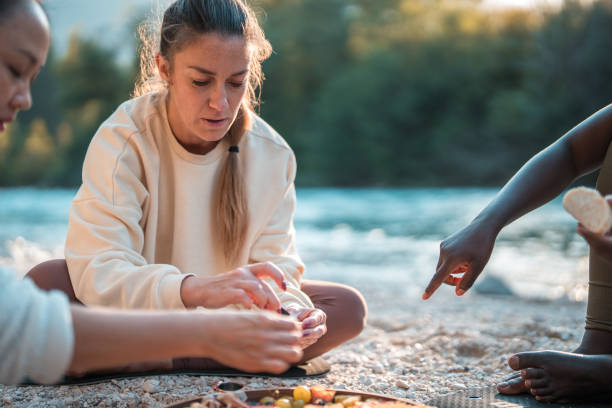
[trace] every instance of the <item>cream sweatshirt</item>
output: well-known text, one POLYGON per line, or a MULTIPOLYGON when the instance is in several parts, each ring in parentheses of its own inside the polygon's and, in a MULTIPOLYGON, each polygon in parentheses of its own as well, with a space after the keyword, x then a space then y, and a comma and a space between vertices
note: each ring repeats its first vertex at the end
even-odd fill
MULTIPOLYGON (((83 166, 83 182, 70 208, 65 255, 76 295, 84 304, 146 309, 184 309, 179 289, 184 278, 189 275, 204 277, 230 271, 217 244, 213 228, 214 193, 221 169, 229 153, 227 143, 222 141, 206 155, 191 154, 179 144, 169 126, 166 109, 166 91, 148 94, 125 102, 101 125, 91 142, 83 166)), ((260 118, 251 113, 251 129, 247 131, 239 146, 247 193, 249 220, 246 242, 237 261, 238 265, 268 261, 278 266, 284 274, 289 287, 284 293, 269 279, 270 284, 284 306, 295 305, 312 307, 312 301, 299 289, 304 266, 296 250, 293 217, 296 205, 294 182, 296 167, 293 152, 282 138, 260 118)))
POLYGON ((0 384, 18 384, 27 377, 35 382, 43 384, 50 384, 60 381, 68 368, 72 358, 74 339, 71 314, 68 299, 63 293, 56 291, 44 292, 35 286, 29 278, 23 280, 15 278, 14 273, 0 266, 0 384))

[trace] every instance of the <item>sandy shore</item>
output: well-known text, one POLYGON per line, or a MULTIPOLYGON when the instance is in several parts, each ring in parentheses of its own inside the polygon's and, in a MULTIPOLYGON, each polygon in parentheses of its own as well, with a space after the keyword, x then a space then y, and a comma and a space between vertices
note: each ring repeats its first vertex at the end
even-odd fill
MULTIPOLYGON (((325 355, 334 368, 326 377, 314 379, 285 380, 268 378, 237 378, 252 388, 321 384, 327 386, 394 395, 425 403, 432 397, 470 388, 491 385, 511 373, 505 362, 513 352, 541 349, 572 350, 579 342, 583 332, 585 304, 562 301, 547 302, 529 301, 513 297, 499 297, 469 294, 462 298, 453 297, 448 289, 425 302, 399 291, 359 288, 363 291, 369 306, 368 326, 360 336, 325 355)), ((212 384, 220 377, 164 376, 126 380, 119 380, 91 386, 19 387, 0 386, 0 406, 13 407, 156 407, 209 392, 212 384)))

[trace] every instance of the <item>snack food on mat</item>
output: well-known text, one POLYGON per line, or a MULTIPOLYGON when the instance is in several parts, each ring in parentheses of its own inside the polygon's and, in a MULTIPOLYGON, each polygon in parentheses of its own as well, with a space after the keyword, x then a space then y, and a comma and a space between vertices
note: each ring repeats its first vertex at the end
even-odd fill
POLYGON ((584 187, 578 187, 570 190, 565 194, 563 201, 563 207, 575 218, 589 230, 598 234, 603 234, 612 228, 612 211, 609 205, 603 196, 595 189, 584 187))
POLYGON ((250 408, 416 408, 432 408, 425 405, 420 405, 403 401, 396 399, 392 400, 373 397, 363 397, 360 395, 353 395, 348 391, 344 391, 339 395, 333 390, 317 385, 309 387, 301 385, 292 390, 289 393, 285 392, 281 393, 277 390, 255 401, 251 401, 243 402, 238 399, 226 399, 222 402, 219 397, 212 396, 206 397, 202 402, 190 404, 190 408, 245 408, 240 404, 245 404, 250 408))

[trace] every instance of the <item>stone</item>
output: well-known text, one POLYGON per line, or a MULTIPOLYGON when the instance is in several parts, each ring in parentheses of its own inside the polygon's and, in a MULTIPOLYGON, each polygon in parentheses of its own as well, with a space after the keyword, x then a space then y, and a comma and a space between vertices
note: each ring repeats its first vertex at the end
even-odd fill
POLYGON ((490 275, 485 275, 481 281, 476 284, 475 289, 477 293, 489 295, 508 296, 513 296, 515 295, 507 284, 500 278, 489 274, 490 275))
POLYGON ((150 380, 146 380, 142 386, 142 390, 145 392, 150 393, 155 393, 160 391, 160 389, 157 383, 153 381, 150 380))

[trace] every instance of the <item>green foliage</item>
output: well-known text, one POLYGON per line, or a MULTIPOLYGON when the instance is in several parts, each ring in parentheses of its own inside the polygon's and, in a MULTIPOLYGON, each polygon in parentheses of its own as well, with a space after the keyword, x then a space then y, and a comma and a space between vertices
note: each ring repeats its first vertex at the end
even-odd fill
POLYGON ((47 125, 44 119, 38 118, 31 122, 23 148, 19 153, 13 165, 13 175, 17 180, 22 180, 24 184, 39 184, 44 178, 48 170, 52 166, 55 156, 56 146, 48 130, 47 125))
POLYGON ((612 41, 612 1, 599 1, 588 7, 570 1, 560 10, 539 15, 518 10, 491 14, 458 2, 439 0, 432 3, 410 0, 351 1, 327 1, 325 7, 313 7, 308 18, 288 18, 304 14, 302 8, 320 4, 313 0, 283 2, 281 18, 266 20, 266 30, 279 54, 267 65, 268 81, 264 88, 263 115, 295 148, 299 163, 298 182, 305 185, 491 185, 503 183, 526 160, 597 109, 610 103, 612 60, 603 50, 609 49, 612 41))
MULTIPOLYGON (((32 86, 33 108, 19 115, 19 130, 28 129, 24 132, 15 130, 10 136, 13 146, 10 158, 4 161, 4 168, 8 169, 0 179, 0 185, 13 185, 17 184, 75 186, 81 182, 81 166, 88 146, 92 137, 99 126, 116 108, 119 104, 128 98, 131 90, 132 67, 124 68, 118 65, 114 50, 102 46, 93 40, 80 37, 73 33, 66 55, 57 60, 51 52, 46 65, 32 86)), ((0 158, 0 169, 3 164, 0 158)))
MULTIPOLYGON (((599 108, 609 103, 612 93, 612 59, 606 51, 612 49, 612 0, 599 0, 588 6, 569 0, 561 9, 541 12, 513 11, 487 12, 470 3, 447 0, 258 0, 263 26, 276 52, 263 66, 267 77, 262 93, 261 115, 293 146, 299 162, 298 181, 299 185, 494 185, 503 183, 524 161, 599 108)), ((73 185, 80 183, 80 169, 86 148, 97 127, 130 93, 136 66, 119 67, 113 50, 74 35, 66 55, 58 59, 52 54, 33 90, 34 110, 20 116, 20 124, 0 136, 0 185, 28 184, 73 185)))

